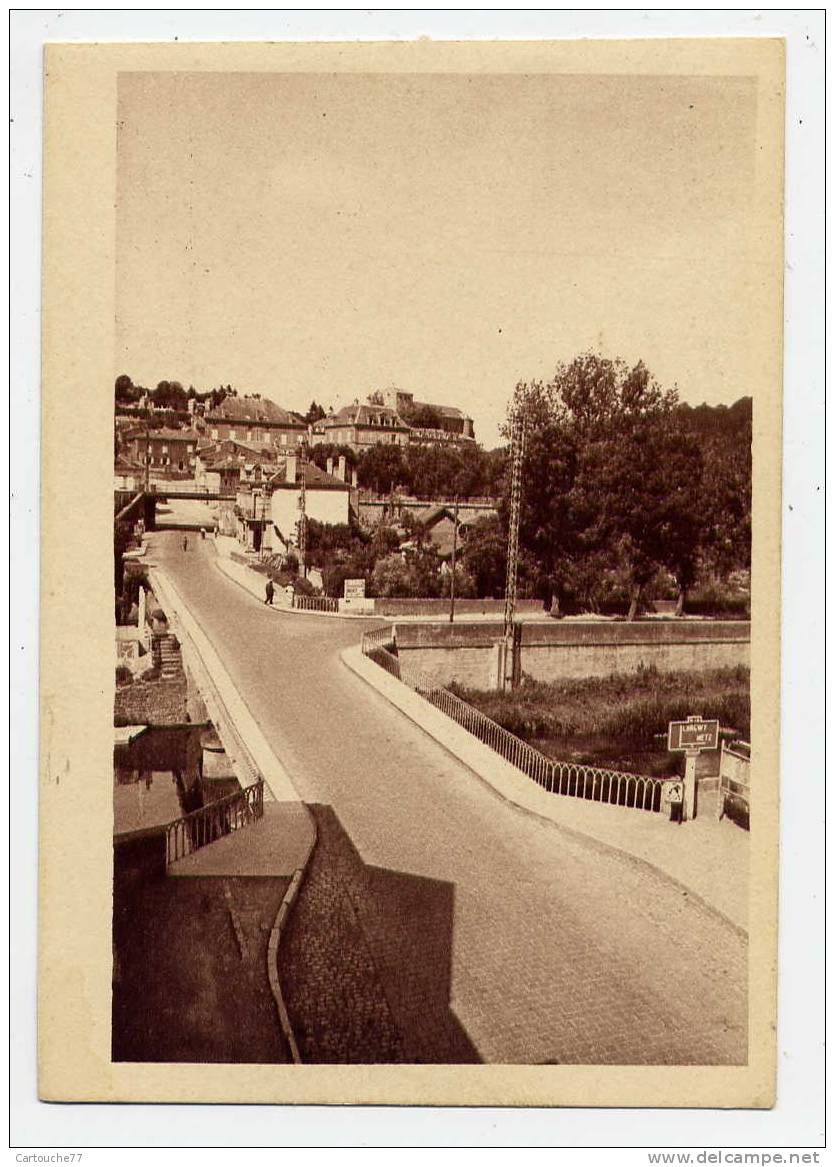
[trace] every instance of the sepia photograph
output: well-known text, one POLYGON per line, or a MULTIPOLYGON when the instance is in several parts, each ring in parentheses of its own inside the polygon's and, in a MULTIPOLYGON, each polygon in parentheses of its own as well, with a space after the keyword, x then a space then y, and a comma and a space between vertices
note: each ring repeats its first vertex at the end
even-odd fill
MULTIPOLYGON (((778 741, 783 47, 779 40, 468 46, 51 46, 47 92, 47 215, 71 177, 62 125, 105 91, 113 115, 96 119, 112 177, 108 218, 87 239, 88 273, 54 293, 53 310, 95 285, 111 331, 85 336, 99 355, 84 372, 89 464, 97 534, 82 554, 95 581, 69 637, 89 623, 91 702, 83 771, 98 801, 82 837, 95 883, 96 1073, 70 1088, 65 1058, 42 1032, 42 1090, 54 1099, 403 1101, 607 1104, 769 1106, 774 1103, 778 741), (347 1067, 340 1079, 309 1076, 324 1067, 347 1067)), ((42 807, 42 855, 52 864, 58 806, 80 769, 68 763, 42 807)), ((59 903, 58 860, 42 878, 42 904, 59 903)), ((41 705, 54 743, 58 705, 41 705)), ((56 227, 55 270, 70 239, 56 227)))

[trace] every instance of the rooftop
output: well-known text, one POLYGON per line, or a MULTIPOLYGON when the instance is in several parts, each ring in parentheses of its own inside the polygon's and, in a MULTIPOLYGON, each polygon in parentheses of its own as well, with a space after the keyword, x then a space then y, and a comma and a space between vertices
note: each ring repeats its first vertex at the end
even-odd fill
POLYGON ((318 424, 324 428, 349 425, 374 426, 382 426, 406 432, 410 429, 394 410, 386 406, 369 403, 355 403, 342 408, 336 413, 325 418, 318 424))
POLYGON ((225 420, 229 421, 254 422, 288 425, 306 429, 306 424, 300 415, 279 406, 270 399, 258 396, 233 397, 228 396, 215 409, 206 413, 207 422, 225 420))
MULTIPOLYGON (((308 461, 304 465, 304 479, 306 488, 323 489, 337 489, 350 490, 350 485, 341 479, 322 470, 312 462, 308 461)), ((294 485, 287 482, 286 469, 286 459, 281 459, 278 470, 270 479, 270 484, 277 486, 288 485, 294 485)), ((299 474, 300 468, 297 461, 297 477, 299 474)))

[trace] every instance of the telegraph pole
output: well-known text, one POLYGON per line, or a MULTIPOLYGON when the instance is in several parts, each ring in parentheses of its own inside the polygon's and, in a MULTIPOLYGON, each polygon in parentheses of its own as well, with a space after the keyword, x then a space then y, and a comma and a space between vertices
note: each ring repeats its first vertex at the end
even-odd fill
POLYGON ((307 446, 304 436, 299 441, 297 449, 297 475, 299 475, 299 506, 298 535, 299 565, 302 577, 306 579, 306 548, 307 536, 306 513, 306 474, 307 446))
POLYGON ((459 499, 457 492, 454 497, 453 536, 451 564, 451 582, 450 607, 449 620, 451 624, 454 620, 455 598, 456 564, 458 525, 459 499))
POLYGON ((519 529, 521 508, 522 474, 526 437, 526 419, 522 408, 517 407, 511 418, 511 483, 504 621, 504 670, 501 687, 505 687, 508 681, 513 685, 516 671, 515 666, 514 633, 517 592, 519 545, 519 529))

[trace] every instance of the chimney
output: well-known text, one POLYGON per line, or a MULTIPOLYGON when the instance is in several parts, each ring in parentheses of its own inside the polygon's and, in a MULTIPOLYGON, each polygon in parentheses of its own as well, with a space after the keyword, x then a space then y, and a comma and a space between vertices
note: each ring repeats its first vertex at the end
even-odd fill
POLYGON ((333 474, 333 456, 328 456, 326 463, 326 471, 329 476, 333 474))
POLYGON ((346 481, 346 455, 340 455, 338 461, 338 478, 342 481, 346 481))
POLYGON ((295 483, 297 478, 297 455, 294 453, 285 455, 285 479, 287 483, 295 483))

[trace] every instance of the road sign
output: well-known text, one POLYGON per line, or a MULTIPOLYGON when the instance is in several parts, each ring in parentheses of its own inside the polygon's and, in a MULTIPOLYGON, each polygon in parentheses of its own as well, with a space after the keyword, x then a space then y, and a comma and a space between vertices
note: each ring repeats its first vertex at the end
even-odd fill
POLYGON ((348 579, 344 580, 344 599, 348 600, 355 599, 365 599, 365 588, 366 582, 364 578, 359 579, 348 579))
POLYGON ((706 720, 700 718, 689 718, 685 721, 674 721, 669 723, 668 730, 668 751, 696 751, 717 749, 719 737, 719 720, 706 720))

